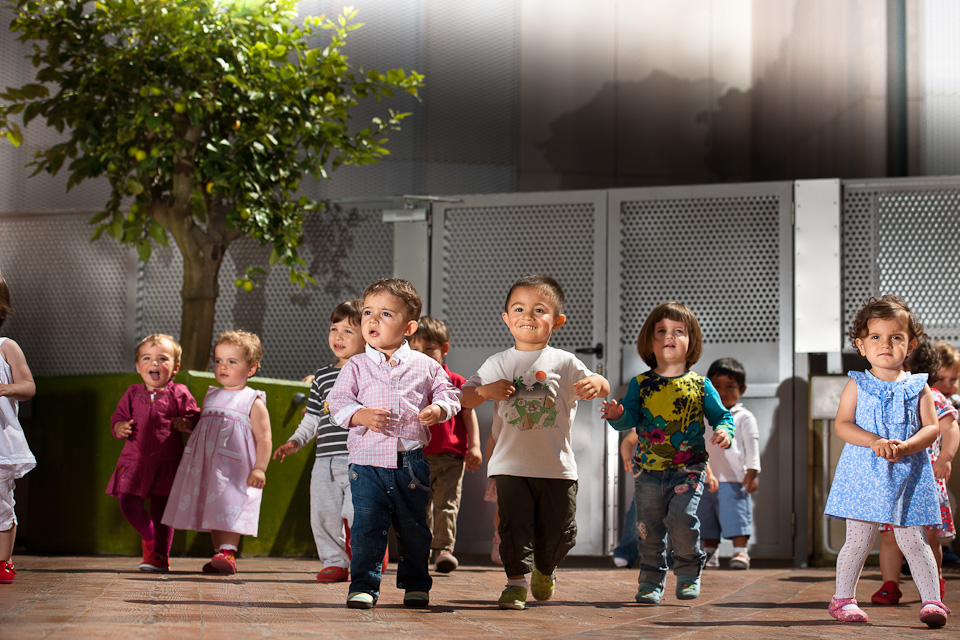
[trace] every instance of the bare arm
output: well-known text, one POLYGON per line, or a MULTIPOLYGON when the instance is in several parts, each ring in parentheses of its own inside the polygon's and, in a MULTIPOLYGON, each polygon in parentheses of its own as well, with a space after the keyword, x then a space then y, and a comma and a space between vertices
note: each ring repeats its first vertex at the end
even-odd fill
POLYGON ((254 466, 247 479, 247 485, 256 488, 263 488, 265 484, 265 473, 270 459, 272 447, 272 438, 269 414, 263 401, 258 398, 253 404, 250 415, 252 431, 256 445, 256 458, 254 466))
POLYGON ((479 426, 476 414, 472 409, 464 409, 461 415, 466 429, 468 446, 465 458, 465 465, 467 470, 473 472, 480 468, 482 461, 482 456, 479 439, 480 440, 479 426))
POLYGON ((936 439, 939 433, 939 423, 932 394, 929 387, 925 385, 919 400, 919 408, 921 428, 912 436, 905 441, 897 446, 899 455, 909 455, 922 451, 931 445, 936 439))
POLYGON ((29 400, 35 395, 36 389, 34 379, 21 349, 17 343, 9 339, 0 344, 0 351, 11 368, 13 383, 9 384, 0 384, 0 397, 9 397, 19 402, 29 400))
POLYGON ((940 454, 937 459, 933 464, 935 476, 949 481, 952 471, 952 462, 960 445, 960 427, 956 418, 949 414, 941 417, 939 421, 939 428, 941 436, 940 454))
POLYGON ((500 400, 507 399, 515 392, 515 388, 511 382, 507 380, 499 380, 488 384, 479 386, 464 386, 462 390, 461 404, 463 408, 471 409, 480 406, 486 399, 500 400))

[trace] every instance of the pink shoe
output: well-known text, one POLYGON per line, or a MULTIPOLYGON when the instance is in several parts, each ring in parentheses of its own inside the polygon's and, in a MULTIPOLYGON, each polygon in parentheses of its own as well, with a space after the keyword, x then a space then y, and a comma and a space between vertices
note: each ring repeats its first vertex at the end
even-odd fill
POLYGON ((3 561, 4 562, 0 562, 0 584, 9 584, 13 583, 17 572, 12 563, 3 561))
POLYGON ((920 621, 932 628, 941 627, 945 625, 950 610, 946 605, 941 602, 933 601, 925 601, 922 606, 920 614, 920 621))
POLYGON ((859 607, 855 598, 839 598, 833 597, 828 608, 829 614, 835 619, 841 622, 866 622, 868 618, 867 614, 859 607))
MULTIPOLYGON (((222 549, 214 555, 209 563, 215 571, 223 575, 232 575, 237 573, 234 551, 222 549)), ((205 566, 204 571, 206 572, 205 566)))

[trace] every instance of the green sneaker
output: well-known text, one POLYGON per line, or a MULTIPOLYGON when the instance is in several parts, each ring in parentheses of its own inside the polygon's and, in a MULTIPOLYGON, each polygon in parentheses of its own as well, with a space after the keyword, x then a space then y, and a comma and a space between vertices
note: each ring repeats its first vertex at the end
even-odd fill
POLYGON ((676 598, 683 600, 688 600, 695 599, 699 596, 700 588, 700 579, 698 575, 697 577, 688 577, 678 580, 676 588, 676 598))
POLYGON ((507 585, 503 591, 498 601, 499 607, 501 609, 523 610, 525 608, 526 596, 527 591, 526 587, 515 585, 507 585))
POLYGON ((537 569, 534 569, 531 581, 531 593, 536 600, 541 601, 549 600, 553 596, 556 582, 556 574, 555 570, 548 576, 544 574, 537 569))
POLYGON ((662 586, 656 584, 645 582, 640 582, 638 591, 635 597, 636 602, 640 604, 659 604, 662 598, 663 590, 662 586))

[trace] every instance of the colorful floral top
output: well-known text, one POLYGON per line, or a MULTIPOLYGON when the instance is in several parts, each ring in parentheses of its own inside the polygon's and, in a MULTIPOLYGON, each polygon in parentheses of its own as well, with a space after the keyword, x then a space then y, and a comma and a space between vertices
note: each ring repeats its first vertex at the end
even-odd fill
POLYGON ((730 413, 723 405, 718 394, 709 379, 691 371, 677 377, 662 377, 651 370, 632 378, 622 404, 625 414, 618 420, 608 422, 612 427, 621 431, 635 428, 640 439, 634 461, 641 469, 657 471, 680 468, 706 462, 708 457, 705 445, 704 416, 719 430, 734 438, 735 426, 730 413))

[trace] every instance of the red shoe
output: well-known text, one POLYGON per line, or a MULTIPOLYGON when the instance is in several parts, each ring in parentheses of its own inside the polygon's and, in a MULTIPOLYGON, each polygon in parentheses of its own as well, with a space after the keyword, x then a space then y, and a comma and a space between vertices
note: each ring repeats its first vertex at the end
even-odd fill
POLYGON ((202 567, 202 573, 209 574, 219 574, 220 572, 215 568, 211 562, 206 562, 202 567))
POLYGON ((142 552, 142 563, 148 563, 152 556, 154 551, 154 541, 148 541, 143 538, 141 542, 142 552))
POLYGON ((213 556, 210 562, 211 566, 218 573, 225 575, 232 575, 237 573, 234 552, 227 550, 222 550, 213 556))
POLYGON ((871 601, 876 604, 891 605, 898 604, 902 596, 902 593, 895 582, 888 581, 883 583, 880 589, 871 596, 871 601))
POLYGON ((154 553, 149 558, 144 560, 139 567, 140 571, 144 572, 165 573, 169 572, 169 560, 167 556, 154 553))
POLYGON ((325 568, 318 573, 316 577, 317 581, 326 583, 341 582, 347 581, 349 578, 349 570, 344 568, 334 566, 325 568))
POLYGON ((9 584, 13 583, 17 572, 12 563, 8 562, 0 562, 0 584, 9 584))

